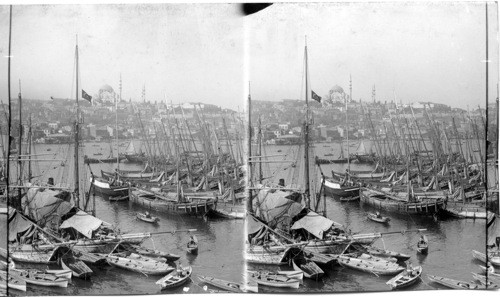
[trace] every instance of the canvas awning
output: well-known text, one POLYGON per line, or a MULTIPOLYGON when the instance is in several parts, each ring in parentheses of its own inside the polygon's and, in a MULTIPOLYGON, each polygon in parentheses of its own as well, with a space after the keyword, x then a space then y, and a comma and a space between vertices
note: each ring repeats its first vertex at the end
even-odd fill
POLYGON ((275 191, 263 189, 259 191, 258 196, 253 200, 253 204, 256 216, 268 224, 269 227, 274 228, 278 225, 279 222, 291 221, 291 219, 301 212, 304 206, 287 198, 294 196, 294 192, 275 191))
POLYGON ((35 188, 31 188, 27 193, 25 197, 23 197, 21 202, 23 209, 23 214, 33 220, 39 225, 43 227, 49 223, 52 223, 58 225, 61 217, 68 213, 73 208, 73 204, 64 200, 59 198, 61 192, 47 189, 35 188))
POLYGON ((26 231, 32 227, 33 223, 24 217, 16 211, 14 211, 11 216, 10 214, 9 216, 8 225, 9 230, 8 237, 9 242, 11 241, 15 241, 17 237, 18 233, 22 233, 26 231))
POLYGON ((250 215, 248 216, 247 217, 247 233, 248 235, 252 235, 258 232, 263 228, 265 228, 265 225, 254 218, 254 217, 250 215))
POLYGON ((291 228, 293 230, 299 229, 303 228, 316 237, 323 240, 323 233, 332 227, 332 225, 337 226, 343 226, 331 220, 312 211, 310 211, 306 216, 295 222, 291 228))
POLYGON ((88 238, 92 238, 92 232, 99 228, 102 225, 103 221, 93 216, 88 214, 85 212, 80 210, 74 215, 68 219, 63 222, 60 227, 61 229, 72 228, 76 230, 83 235, 88 238))

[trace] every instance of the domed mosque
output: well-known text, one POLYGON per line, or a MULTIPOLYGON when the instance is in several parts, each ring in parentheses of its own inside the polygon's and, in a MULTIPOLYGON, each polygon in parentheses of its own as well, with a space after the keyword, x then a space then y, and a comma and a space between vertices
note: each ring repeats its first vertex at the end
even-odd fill
POLYGON ((98 96, 97 100, 103 103, 112 103, 114 104, 115 99, 117 95, 114 90, 110 85, 105 84, 100 88, 98 92, 98 96))

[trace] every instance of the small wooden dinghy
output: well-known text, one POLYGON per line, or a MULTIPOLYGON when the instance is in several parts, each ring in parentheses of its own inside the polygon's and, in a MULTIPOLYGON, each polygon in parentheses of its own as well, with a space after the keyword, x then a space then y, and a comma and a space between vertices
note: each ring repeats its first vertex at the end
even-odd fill
POLYGON ((68 270, 72 271, 73 276, 78 278, 85 279, 89 279, 93 273, 93 271, 82 261, 74 259, 68 258, 66 259, 61 259, 61 264, 62 268, 68 270))
POLYGON ((287 271, 280 270, 278 271, 274 271, 260 270, 258 271, 248 271, 248 273, 260 273, 264 274, 273 275, 285 276, 292 279, 303 280, 304 274, 304 272, 302 271, 293 270, 287 271))
POLYGON ((69 279, 71 279, 73 273, 71 270, 62 268, 64 269, 52 270, 44 270, 43 272, 45 273, 54 275, 58 277, 69 279))
POLYGON ((147 261, 135 260, 122 257, 113 256, 109 255, 107 258, 108 263, 113 266, 128 270, 151 275, 159 275, 169 273, 176 269, 175 268, 165 263, 160 262, 151 260, 152 261, 147 261))
POLYGON ((163 263, 167 262, 167 259, 163 257, 151 257, 134 253, 131 253, 131 254, 127 256, 127 258, 137 260, 146 261, 154 261, 163 262, 163 263))
POLYGON ((68 283, 68 279, 63 278, 50 274, 44 273, 40 271, 31 270, 31 271, 24 270, 18 269, 10 269, 9 274, 16 278, 19 278, 29 284, 44 286, 67 287, 68 283))
POLYGON ((489 289, 496 288, 500 285, 500 278, 494 278, 488 275, 488 281, 486 280, 486 276, 480 275, 476 273, 472 273, 474 279, 481 283, 481 284, 485 286, 487 285, 489 289))
POLYGON ((275 287, 286 287, 298 289, 301 280, 296 279, 292 279, 283 275, 273 274, 257 271, 259 272, 249 272, 249 276, 251 280, 261 285, 275 287))
POLYGON ((491 274, 491 273, 495 273, 495 271, 494 266, 490 265, 488 265, 488 267, 480 265, 479 264, 480 270, 481 268, 482 273, 486 273, 487 272, 491 274))
POLYGON ((111 196, 109 197, 109 201, 114 202, 126 201, 129 200, 129 196, 127 195, 123 196, 114 196, 116 197, 111 196))
POLYGON ((161 220, 157 217, 152 216, 147 213, 137 213, 137 218, 142 221, 155 224, 159 222, 161 220))
POLYGON ((324 271, 316 264, 312 261, 301 258, 297 258, 292 260, 292 265, 294 269, 294 270, 303 272, 304 276, 304 277, 317 280, 320 278, 324 275, 324 271))
POLYGON ((416 267, 412 267, 409 269, 407 269, 402 272, 387 282, 385 283, 388 285, 394 290, 410 286, 414 284, 419 280, 422 273, 422 269, 421 265, 416 267))
POLYGON ((404 261, 408 260, 411 256, 402 253, 386 250, 371 246, 367 248, 367 253, 374 256, 381 257, 392 257, 397 259, 400 261, 404 261))
POLYGON ((477 284, 470 283, 466 282, 438 276, 431 275, 427 275, 430 281, 432 281, 451 289, 477 289, 479 288, 477 284))
POLYGON ((194 235, 190 237, 190 241, 187 244, 187 252, 194 255, 198 254, 198 241, 196 237, 194 235))
POLYGON ((371 213, 369 213, 367 217, 371 220, 380 223, 387 223, 391 220, 390 219, 389 217, 384 217, 379 214, 379 215, 371 213))
POLYGON ((201 281, 228 292, 239 293, 245 292, 244 288, 240 284, 233 282, 219 279, 207 276, 199 275, 198 274, 198 279, 201 281))
POLYGON ((402 267, 394 263, 385 264, 354 258, 343 256, 339 256, 338 263, 343 266, 351 268, 357 270, 378 275, 394 275, 399 273, 403 271, 405 267, 402 267))
POLYGON ((342 202, 353 202, 358 201, 360 200, 360 196, 356 196, 352 197, 341 197, 340 200, 342 202))
POLYGON ((166 258, 168 262, 169 261, 175 261, 179 259, 181 257, 178 255, 169 253, 143 247, 138 246, 134 246, 135 252, 138 254, 151 257, 159 257, 166 258))
POLYGON ((428 252, 428 240, 426 236, 424 235, 423 235, 417 244, 417 252, 423 254, 427 254, 428 252))
POLYGON ((5 271, 0 271, 0 288, 7 289, 12 289, 26 292, 26 281, 23 280, 19 278, 14 277, 11 275, 7 276, 7 272, 5 271))
POLYGON ((192 273, 192 270, 191 266, 185 267, 182 267, 182 266, 177 269, 171 272, 162 278, 157 281, 156 284, 160 285, 162 290, 166 289, 173 288, 180 286, 187 282, 189 280, 192 273))
POLYGON ((399 260, 397 258, 391 257, 379 257, 364 253, 357 257, 357 258, 366 260, 375 261, 390 262, 395 263, 399 260))

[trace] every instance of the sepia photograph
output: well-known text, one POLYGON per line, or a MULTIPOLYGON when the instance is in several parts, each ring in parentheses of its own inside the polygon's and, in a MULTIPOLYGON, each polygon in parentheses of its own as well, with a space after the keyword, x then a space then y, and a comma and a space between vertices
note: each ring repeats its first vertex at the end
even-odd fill
POLYGON ((145 2, 141 3, 27 4, 0 2, 0 296, 73 296, 256 293, 260 294, 353 293, 401 291, 471 290, 483 293, 500 287, 500 238, 498 157, 499 89, 499 3, 458 1, 366 1, 222 3, 145 2))

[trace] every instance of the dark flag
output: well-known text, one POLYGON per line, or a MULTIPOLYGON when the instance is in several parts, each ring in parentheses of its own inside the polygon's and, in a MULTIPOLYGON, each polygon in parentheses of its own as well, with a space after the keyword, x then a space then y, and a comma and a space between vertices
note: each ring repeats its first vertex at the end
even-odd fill
POLYGON ((315 100, 320 103, 322 98, 315 93, 315 92, 311 90, 312 94, 312 99, 315 100))
POLYGON ((92 97, 89 95, 82 89, 82 98, 90 102, 91 102, 92 97))

